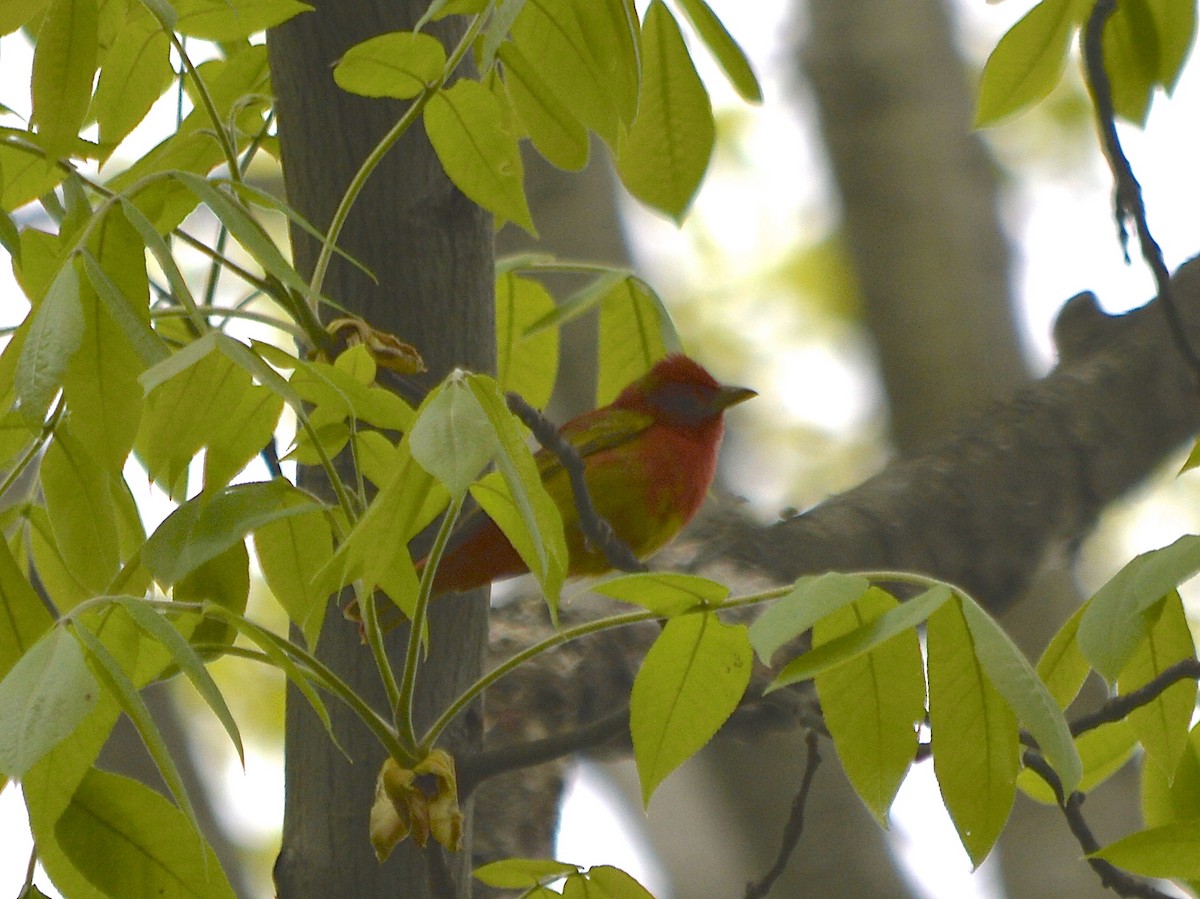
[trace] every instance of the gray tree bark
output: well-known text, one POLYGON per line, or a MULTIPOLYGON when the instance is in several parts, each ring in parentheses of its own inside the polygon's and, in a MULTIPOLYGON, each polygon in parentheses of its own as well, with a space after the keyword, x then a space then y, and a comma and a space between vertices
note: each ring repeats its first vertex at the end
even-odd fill
MULTIPOLYGON (((450 185, 419 124, 390 152, 358 200, 339 244, 374 273, 375 281, 336 257, 324 285, 326 294, 373 325, 417 345, 436 379, 456 364, 487 371, 494 366, 492 219, 450 185)), ((431 856, 402 843, 385 865, 377 863, 368 840, 368 815, 383 751, 362 726, 340 707, 330 706, 340 749, 334 745, 302 698, 289 690, 286 729, 286 799, 283 845, 274 873, 282 899, 433 896, 425 862, 447 869, 453 894, 469 896, 469 851, 450 858, 436 846, 431 856)), ((376 34, 411 27, 428 4, 419 0, 317 0, 314 11, 294 18, 268 35, 288 202, 319 228, 325 228, 344 189, 364 157, 402 112, 402 104, 351 97, 333 84, 332 67, 348 47, 376 34)), ((478 596, 435 605, 430 614, 431 651, 418 682, 417 725, 427 723, 454 696, 478 676, 486 640, 487 601, 478 596)), ((379 709, 387 709, 369 651, 331 602, 318 650, 319 656, 379 709)), ((478 743, 481 721, 476 708, 448 732, 443 742, 453 751, 478 743)), ((292 229, 294 256, 300 273, 312 272, 318 244, 301 231, 292 229)), ((407 632, 401 627, 387 637, 390 657, 400 659, 407 632)), ((452 20, 435 32, 449 42, 457 38, 452 20)))

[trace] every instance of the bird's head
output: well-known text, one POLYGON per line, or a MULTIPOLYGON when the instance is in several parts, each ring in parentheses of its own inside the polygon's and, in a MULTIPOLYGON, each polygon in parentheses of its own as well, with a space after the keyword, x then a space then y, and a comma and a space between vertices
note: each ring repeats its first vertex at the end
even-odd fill
POLYGON ((717 382, 708 371, 687 356, 675 354, 663 358, 644 376, 627 387, 614 402, 615 406, 649 412, 657 421, 679 427, 694 428, 721 421, 725 409, 757 395, 756 391, 743 387, 723 385, 717 382))

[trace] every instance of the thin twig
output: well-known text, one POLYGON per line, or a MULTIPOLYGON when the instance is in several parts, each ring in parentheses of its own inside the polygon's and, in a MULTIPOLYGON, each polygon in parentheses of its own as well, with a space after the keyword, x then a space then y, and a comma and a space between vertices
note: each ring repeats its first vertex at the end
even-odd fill
POLYGON ((538 765, 570 755, 584 749, 598 747, 623 735, 628 736, 629 707, 625 705, 620 709, 593 722, 570 731, 535 740, 486 749, 477 754, 460 759, 457 764, 459 794, 463 799, 484 780, 511 771, 538 765))
POLYGON ((609 564, 615 569, 627 572, 645 571, 646 567, 634 554, 628 545, 616 535, 609 523, 596 511, 586 484, 584 463, 574 446, 564 439, 553 424, 516 393, 508 393, 506 397, 508 408, 529 428, 540 445, 558 458, 569 476, 580 527, 588 543, 602 551, 609 564))
POLYGON ((1179 681, 1200 678, 1200 660, 1192 658, 1183 660, 1170 666, 1140 688, 1112 698, 1096 710, 1071 722, 1070 729, 1072 736, 1076 736, 1105 724, 1121 720, 1134 710, 1153 701, 1167 689, 1179 681))
MULTIPOLYGON (((1071 832, 1086 855, 1090 855, 1101 847, 1082 813, 1083 794, 1076 792, 1064 799, 1062 785, 1056 773, 1040 754, 1027 749, 1023 754, 1023 764, 1037 773, 1053 790, 1071 832)), ((1103 887, 1112 891, 1119 896, 1137 899, 1173 899, 1170 895, 1160 891, 1144 880, 1129 874, 1102 859, 1089 857, 1085 859, 1099 877, 1103 887)))
POLYGON ((788 862, 798 843, 803 831, 805 807, 816 770, 821 760, 818 748, 818 737, 815 731, 807 731, 806 736, 807 753, 803 778, 798 792, 793 802, 790 815, 784 829, 778 854, 771 868, 759 881, 748 884, 745 894, 745 899, 759 899, 766 896, 786 868, 788 862))
POLYGON ((1117 8, 1117 0, 1097 0, 1087 20, 1083 35, 1083 51, 1086 77, 1096 113, 1103 151, 1114 177, 1115 218, 1126 261, 1129 262, 1127 220, 1132 221, 1143 257, 1151 270, 1173 342, 1196 378, 1200 382, 1200 357, 1190 342, 1171 289, 1170 275, 1161 250, 1148 225, 1142 190, 1122 147, 1116 128, 1110 81, 1104 62, 1102 37, 1105 25, 1117 8))

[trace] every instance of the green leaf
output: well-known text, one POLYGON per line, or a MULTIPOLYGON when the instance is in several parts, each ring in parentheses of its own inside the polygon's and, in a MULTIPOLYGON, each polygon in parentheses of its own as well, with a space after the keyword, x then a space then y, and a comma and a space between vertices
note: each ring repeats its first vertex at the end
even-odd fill
POLYGON ((700 750, 734 712, 748 685, 752 667, 752 653, 745 626, 724 624, 713 612, 672 617, 649 650, 636 677, 630 699, 630 732, 645 805, 657 787, 677 766, 700 750))
POLYGON ((761 103, 763 98, 761 88, 745 54, 704 0, 675 0, 716 60, 739 95, 745 100, 752 103, 761 103))
POLYGON ((193 37, 215 41, 235 41, 247 38, 253 34, 281 24, 296 15, 314 9, 311 5, 293 0, 171 0, 177 15, 174 28, 181 33, 193 37))
POLYGON ((473 497, 503 531, 537 579, 547 600, 552 617, 556 617, 558 596, 567 571, 568 555, 561 515, 542 482, 538 469, 525 443, 525 430, 508 409, 495 381, 482 375, 468 375, 468 383, 495 430, 499 449, 495 465, 506 489, 499 491, 486 489, 487 479, 471 489, 473 497))
POLYGON ((194 685, 196 690, 213 711, 229 736, 243 765, 245 764, 244 750, 239 730, 219 688, 208 672, 203 661, 180 632, 167 621, 165 617, 144 602, 132 597, 116 597, 116 601, 142 630, 168 650, 173 660, 194 685))
MULTIPOLYGON (((925 712, 924 665, 916 630, 905 630, 867 653, 817 676, 815 682, 823 714, 846 774, 861 799, 881 825, 885 825, 888 811, 917 751, 917 725, 923 721, 925 712)), ((899 605, 898 601, 883 590, 872 587, 854 602, 820 619, 813 627, 813 646, 818 646, 851 632, 899 605)))
POLYGON ((133 310, 129 301, 91 253, 85 249, 81 253, 85 271, 109 315, 121 330, 129 344, 137 354, 143 366, 148 368, 162 362, 171 355, 166 342, 133 310))
POLYGON ((441 42, 428 34, 400 31, 375 36, 352 46, 335 66, 333 72, 334 80, 342 89, 361 96, 406 99, 414 97, 441 78, 446 64, 446 54, 441 42))
POLYGON ((64 373, 73 355, 80 347, 84 326, 80 297, 80 282, 73 263, 69 261, 62 265, 46 293, 33 311, 30 325, 16 368, 14 385, 21 413, 30 428, 39 428, 61 386, 64 373))
POLYGON ((616 82, 610 77, 613 72, 636 71, 636 59, 632 68, 628 61, 629 44, 620 32, 611 29, 605 36, 597 26, 612 21, 611 17, 590 16, 587 6, 596 0, 567 0, 563 2, 528 0, 510 30, 512 41, 543 83, 550 86, 572 115, 603 138, 610 147, 616 147, 621 129, 629 123, 636 108, 637 96, 635 92, 630 105, 628 92, 629 74, 622 74, 616 82), (591 26, 591 34, 585 33, 585 23, 591 26))
POLYGON ((498 50, 498 56, 504 67, 504 85, 517 116, 526 129, 533 144, 542 156, 559 168, 571 171, 581 170, 587 163, 590 153, 590 146, 586 129, 513 43, 503 43, 498 50))
POLYGON ((47 512, 59 552, 71 574, 93 594, 102 594, 118 570, 120 555, 119 537, 107 472, 97 458, 66 427, 60 427, 43 460, 41 478, 47 512))
POLYGON ((1075 0, 1041 0, 1001 38, 985 64, 981 79, 975 127, 986 127, 1045 98, 1060 80, 1065 66, 1071 37, 1077 25, 1076 14, 1078 6, 1075 0))
POLYGON ((770 665, 772 657, 779 648, 810 630, 817 621, 860 598, 870 586, 869 580, 860 576, 831 572, 818 576, 807 576, 799 579, 788 594, 770 605, 748 629, 751 643, 763 664, 770 665))
POLYGON ((1200 820, 1200 725, 1192 729, 1176 769, 1168 772, 1156 764, 1142 766, 1142 811, 1145 822, 1149 827, 1180 821, 1200 820))
MULTIPOLYGON (((331 422, 339 422, 349 419, 368 424, 381 429, 407 431, 411 428, 414 417, 413 409, 392 392, 376 385, 363 383, 348 372, 327 363, 299 361, 289 383, 295 397, 316 407, 308 414, 315 428, 331 422)), ((287 399, 294 409, 302 405, 297 400, 287 399)))
POLYGON ((1087 603, 1083 603, 1054 635, 1044 651, 1037 665, 1036 672, 1059 706, 1065 709, 1074 701, 1091 670, 1078 644, 1077 635, 1079 624, 1087 608, 1087 603))
POLYGON ((697 576, 672 572, 642 572, 621 576, 592 585, 591 592, 602 594, 621 601, 635 604, 664 617, 673 617, 701 605, 717 605, 729 596, 730 590, 725 585, 697 576))
POLYGON ((631 276, 619 280, 601 297, 598 346, 599 368, 597 379, 597 406, 608 405, 630 383, 645 373, 668 352, 678 350, 680 345, 672 323, 660 298, 642 279, 631 276))
MULTIPOLYGON (((1150 760, 1158 765, 1167 773, 1174 772, 1187 745, 1190 720, 1196 705, 1197 685, 1194 679, 1184 679, 1172 685, 1151 702, 1130 712, 1128 719, 1150 760)), ((1194 643, 1179 593, 1173 590, 1163 601, 1156 621, 1118 677, 1118 694, 1127 694, 1143 686, 1175 663, 1195 657, 1194 643)))
POLYGON ((500 889, 521 889, 548 883, 579 870, 578 866, 567 863, 546 859, 508 858, 479 866, 473 872, 474 877, 489 886, 500 889))
POLYGON ((881 643, 910 628, 914 628, 923 622, 954 596, 946 586, 938 585, 862 626, 802 655, 788 663, 768 688, 770 692, 793 683, 811 678, 828 669, 846 662, 869 651, 881 643))
MULTIPOLYGON (((238 614, 245 613, 250 589, 249 554, 244 541, 234 543, 220 553, 198 565, 175 583, 172 590, 172 598, 177 602, 216 605, 238 614)), ((188 639, 192 643, 229 645, 237 634, 230 626, 209 616, 204 616, 191 632, 188 639)))
POLYGON ((1086 658, 1109 683, 1114 682, 1151 628, 1144 612, 1200 570, 1200 536, 1186 535, 1169 546, 1137 556, 1095 594, 1081 620, 1077 639, 1086 658))
POLYGON ((508 272, 497 275, 496 291, 497 380, 503 392, 515 392, 536 408, 544 408, 550 399, 557 376, 559 345, 558 330, 548 329, 532 335, 526 333, 532 325, 555 308, 554 300, 540 283, 508 272))
POLYGON ((170 85, 174 74, 170 61, 170 38, 155 16, 139 3, 129 5, 126 19, 114 42, 105 54, 90 112, 97 121, 102 152, 106 155, 140 123, 154 103, 170 85))
POLYGON ((1030 731, 1047 760, 1059 776, 1067 796, 1075 790, 1082 775, 1082 766, 1066 721, 1059 706, 1019 649, 999 625, 969 597, 961 596, 960 601, 962 614, 968 626, 976 657, 992 686, 1002 695, 1021 723, 1030 731))
POLYGON ((463 78, 449 88, 439 91, 429 99, 424 111, 424 124, 431 143, 448 176, 467 197, 497 216, 497 226, 508 220, 518 224, 531 234, 535 233, 524 192, 523 169, 516 139, 505 128, 498 99, 478 82, 463 78))
POLYGON ((316 583, 317 576, 333 556, 332 529, 324 512, 312 511, 269 523, 255 530, 253 538, 257 557, 268 586, 293 623, 300 628, 310 649, 315 648, 320 632, 328 596, 316 583))
POLYGON ((100 638, 85 625, 76 623, 72 630, 84 647, 92 664, 92 670, 134 725, 171 795, 190 823, 196 835, 200 834, 200 826, 181 776, 158 728, 135 683, 109 651, 100 638))
POLYGON ((78 642, 64 628, 55 627, 38 640, 15 664, 0 683, 0 718, 6 725, 0 729, 0 773, 15 779, 23 778, 32 766, 69 736, 98 704, 99 688, 85 661, 78 642))
POLYGON ((32 83, 33 122, 37 126, 39 142, 52 160, 70 155, 84 122, 90 101, 93 76, 96 70, 98 13, 96 0, 52 0, 39 28, 34 56, 32 83))
POLYGON ((687 212, 708 166, 715 141, 715 128, 709 96, 695 69, 678 24, 661 0, 654 0, 647 11, 643 27, 643 79, 637 114, 627 134, 618 143, 616 162, 619 178, 633 196, 679 222, 687 212))
MULTIPOLYGON (((621 126, 628 126, 634 119, 638 108, 641 62, 640 31, 637 12, 633 0, 574 0, 571 4, 586 48, 591 58, 591 64, 606 92, 621 126)), ((597 133, 603 134, 602 128, 597 128, 597 133)))
POLYGON ((210 210, 228 230, 230 234, 268 274, 273 276, 283 285, 301 293, 307 292, 308 284, 285 258, 279 248, 240 198, 221 187, 224 182, 216 182, 189 172, 177 172, 173 175, 190 189, 210 210))
POLYGON ((89 277, 81 286, 80 294, 83 325, 80 349, 72 358, 63 376, 63 393, 71 412, 71 428, 110 472, 119 474, 134 442, 143 409, 143 392, 136 378, 145 367, 111 308, 116 304, 119 315, 124 314, 140 324, 142 335, 149 331, 148 284, 144 245, 119 208, 111 209, 94 229, 89 244, 94 252, 83 251, 81 262, 89 277), (88 260, 101 265, 110 285, 121 297, 100 298, 88 260))
MULTIPOLYGON (((1137 740, 1127 720, 1119 720, 1087 731, 1076 738, 1075 745, 1082 764, 1082 777, 1076 789, 1085 796, 1117 772, 1132 758, 1137 747, 1137 740)), ((1054 791, 1033 769, 1023 768, 1018 776, 1017 784, 1020 789, 1036 801, 1053 806, 1058 806, 1058 799, 1054 791)))
POLYGON ((958 601, 945 603, 929 617, 927 627, 929 711, 935 773, 945 803, 966 851, 975 865, 980 864, 992 848, 1012 808, 1019 762, 1018 722, 1009 705, 992 684, 979 660, 969 626, 958 601))
POLYGON ((5 677, 12 668, 50 627, 54 621, 18 564, 6 540, 0 539, 0 678, 5 677))
POLYGON ((0 35, 6 35, 19 29, 40 12, 47 4, 48 0, 9 0, 0 7, 0 35))
POLYGON ((1200 879, 1200 819, 1182 822, 1175 822, 1137 832, 1114 842, 1093 853, 1088 857, 1103 859, 1120 868, 1140 876, 1158 878, 1200 879))
POLYGON ((82 874, 106 895, 141 899, 234 899, 235 895, 212 848, 193 831, 185 815, 150 788, 130 778, 93 768, 88 772, 54 829, 60 848, 82 874))
POLYGON ((29 543, 34 567, 41 585, 57 609, 69 609, 95 595, 71 573, 64 560, 44 507, 32 506, 26 510, 26 518, 29 524, 29 543))
POLYGON ((593 886, 599 886, 610 899, 655 899, 635 878, 622 869, 609 865, 600 865, 589 868, 586 875, 593 886))
POLYGON ((252 385, 251 375, 225 351, 231 340, 213 332, 192 343, 141 375, 141 381, 148 393, 135 449, 150 477, 176 499, 186 494, 188 466, 201 448, 207 448, 204 471, 206 492, 220 488, 249 463, 268 443, 282 410, 282 401, 274 387, 252 385))
POLYGON ((328 596, 356 579, 361 579, 367 591, 379 585, 407 616, 415 609, 418 581, 407 547, 408 541, 432 521, 445 506, 448 498, 445 488, 413 460, 407 437, 400 442, 392 479, 382 487, 321 572, 312 588, 328 596))
MULTIPOLYGON (((9 212, 15 211, 29 202, 47 194, 65 179, 67 173, 56 167, 48 166, 40 154, 28 152, 5 142, 0 142, 0 174, 4 175, 0 194, 0 207, 9 212)), ((28 228, 21 232, 22 237, 32 231, 28 228)), ((14 254, 14 260, 24 255, 23 249, 21 254, 14 254)), ((36 232, 44 237, 44 232, 36 232)))
POLYGON ((459 371, 450 376, 422 406, 421 414, 414 421, 409 435, 411 452, 415 461, 447 487, 453 497, 461 498, 498 451, 495 430, 474 395, 463 373, 459 371))
POLYGON ((275 521, 321 508, 313 498, 281 478, 270 481, 236 485, 211 494, 203 494, 177 508, 147 540, 142 552, 142 562, 160 584, 171 585, 203 563, 244 539, 247 534, 275 521))
MULTIPOLYGON (((165 233, 177 225, 195 208, 197 196, 172 175, 180 170, 204 175, 224 161, 224 154, 212 134, 213 124, 202 104, 197 104, 172 134, 131 166, 113 177, 106 185, 115 192, 127 191, 135 186, 139 189, 130 204, 142 211, 142 219, 151 225, 150 230, 165 233), (160 173, 172 173, 149 182, 148 177, 160 173)), ((208 60, 197 67, 219 119, 245 133, 256 134, 263 128, 263 115, 270 92, 266 45, 245 46, 229 58, 208 60)), ((174 262, 164 260, 148 233, 142 236, 170 278, 174 262)), ((171 288, 176 297, 184 295, 172 279, 171 288)), ((136 227, 140 224, 126 208, 126 214, 136 227)), ((228 11, 233 9, 222 0, 216 0, 228 11)))
POLYGON ((1116 114, 1136 124, 1144 126, 1157 80, 1159 68, 1159 36, 1147 0, 1128 0, 1117 5, 1115 12, 1106 23, 1102 39, 1105 68, 1111 84, 1111 97, 1116 114))

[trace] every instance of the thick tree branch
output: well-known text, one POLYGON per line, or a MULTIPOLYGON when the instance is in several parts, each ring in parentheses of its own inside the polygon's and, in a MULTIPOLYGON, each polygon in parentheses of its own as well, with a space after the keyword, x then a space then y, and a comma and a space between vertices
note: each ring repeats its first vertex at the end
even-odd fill
MULTIPOLYGON (((1101 510, 1146 478, 1169 454, 1200 429, 1200 411, 1190 370, 1176 349, 1155 301, 1120 317, 1101 314, 1087 293, 1069 302, 1058 327, 1062 357, 1054 372, 974 417, 920 455, 898 461, 863 484, 799 516, 765 529, 745 523, 731 528, 728 517, 709 527, 707 556, 730 559, 780 582, 827 570, 898 568, 927 573, 958 584, 994 610, 1018 597, 1049 548, 1078 540, 1090 530, 1101 510)), ((1200 263, 1193 259, 1173 276, 1173 291, 1184 327, 1194 340, 1200 332, 1200 263)))

